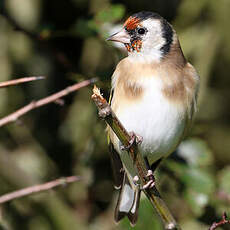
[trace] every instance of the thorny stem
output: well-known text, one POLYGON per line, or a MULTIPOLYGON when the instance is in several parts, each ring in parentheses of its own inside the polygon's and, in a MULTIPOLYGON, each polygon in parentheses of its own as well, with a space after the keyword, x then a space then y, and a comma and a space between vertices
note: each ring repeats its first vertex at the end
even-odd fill
POLYGON ((226 224, 230 224, 230 220, 227 220, 227 217, 226 212, 224 212, 222 218, 222 220, 218 222, 214 222, 210 228, 208 229, 210 230, 214 230, 221 226, 226 224))
MULTIPOLYGON (((98 108, 99 112, 99 116, 104 119, 109 126, 110 126, 121 142, 124 146, 128 146, 131 138, 129 134, 113 112, 110 106, 100 93, 100 90, 95 86, 94 86, 92 98, 98 108)), ((181 230, 180 226, 179 226, 160 195, 160 194, 155 186, 151 188, 144 191, 146 195, 150 201, 152 205, 157 211, 161 219, 164 224, 164 228, 168 230, 181 230)), ((138 151, 138 147, 134 144, 127 150, 134 163, 138 176, 139 176, 142 187, 147 183, 149 179, 145 177, 147 176, 147 171, 144 160, 142 156, 138 151)))

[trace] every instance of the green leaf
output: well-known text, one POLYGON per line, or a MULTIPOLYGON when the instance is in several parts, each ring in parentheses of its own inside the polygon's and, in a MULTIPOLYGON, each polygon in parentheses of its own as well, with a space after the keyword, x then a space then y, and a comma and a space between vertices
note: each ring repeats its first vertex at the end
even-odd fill
POLYGON ((230 166, 225 167, 223 170, 220 171, 218 175, 219 187, 220 191, 224 192, 230 195, 230 166))
POLYGON ((119 20, 123 17, 125 12, 125 8, 124 6, 120 4, 115 4, 117 5, 111 5, 111 6, 100 11, 98 13, 96 16, 96 21, 105 22, 114 22, 119 20))
POLYGON ((209 173, 196 167, 192 167, 194 168, 189 168, 185 171, 184 175, 182 175, 181 179, 185 184, 188 187, 197 193, 210 194, 214 191, 215 186, 214 179, 209 173))
POLYGON ((212 164, 213 160, 212 152, 205 141, 201 139, 195 138, 191 138, 187 140, 182 142, 178 149, 178 155, 179 155, 186 159, 186 160, 190 165, 203 166, 207 166, 212 164))
POLYGON ((199 193, 191 189, 187 189, 184 194, 185 198, 189 204, 190 206, 190 207, 195 215, 198 216, 202 215, 203 212, 205 207, 208 203, 209 199, 208 195, 201 193, 199 193))
POLYGON ((193 211, 197 216, 200 216, 203 212, 206 205, 208 204, 210 196, 213 194, 215 188, 215 184, 214 179, 209 173, 196 167, 191 167, 193 168, 188 168, 185 173, 181 178, 181 179, 184 183, 186 185, 185 196, 186 199, 193 211))
POLYGON ((93 35, 95 35, 98 30, 98 27, 93 20, 89 20, 79 19, 73 27, 72 29, 74 34, 75 34, 80 37, 85 38, 89 37, 93 35))
POLYGON ((210 194, 214 191, 215 186, 214 177, 208 171, 204 171, 206 170, 196 166, 190 166, 183 163, 179 163, 174 161, 168 160, 166 164, 168 168, 174 172, 175 172, 176 176, 179 177, 181 182, 182 182, 188 187, 199 193, 210 194))

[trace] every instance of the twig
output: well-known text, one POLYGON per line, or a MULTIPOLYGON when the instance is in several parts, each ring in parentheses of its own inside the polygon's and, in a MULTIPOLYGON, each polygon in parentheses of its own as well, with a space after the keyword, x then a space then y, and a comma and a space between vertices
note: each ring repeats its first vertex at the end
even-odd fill
POLYGON ((78 181, 80 178, 76 176, 69 176, 71 177, 67 177, 58 179, 42 184, 29 187, 19 190, 0 196, 0 204, 11 201, 15 199, 19 198, 36 193, 52 189, 53 188, 62 185, 64 185, 78 181))
POLYGON ((44 79, 46 77, 40 76, 34 76, 32 77, 28 77, 16 79, 2 82, 0 82, 0 88, 6 87, 19 84, 22 83, 33 81, 44 79))
MULTIPOLYGON (((98 108, 99 112, 99 116, 104 119, 109 126, 110 126, 121 142, 124 146, 128 146, 129 142, 131 138, 129 134, 121 123, 116 116, 107 102, 102 96, 98 88, 94 86, 92 98, 98 108)), ((181 229, 175 220, 165 203, 161 197, 155 185, 153 188, 144 190, 145 193, 154 208, 156 209, 164 224, 164 228, 168 230, 170 229, 175 230, 179 230, 181 229)), ((133 145, 128 151, 130 156, 132 159, 141 183, 142 187, 148 182, 148 177, 146 179, 147 171, 144 160, 141 154, 140 154, 136 145, 133 145)))
POLYGON ((226 212, 224 212, 222 218, 222 220, 218 222, 214 222, 210 228, 208 229, 210 230, 214 230, 219 227, 226 224, 230 224, 230 220, 227 220, 227 216, 226 212))
POLYGON ((16 121, 18 118, 30 111, 36 108, 40 107, 49 103, 54 102, 58 99, 71 93, 78 90, 79 89, 88 85, 95 82, 96 80, 95 78, 91 78, 93 79, 86 80, 68 87, 56 93, 44 98, 37 101, 33 101, 29 104, 14 112, 1 119, 0 120, 0 127, 8 123, 16 121))

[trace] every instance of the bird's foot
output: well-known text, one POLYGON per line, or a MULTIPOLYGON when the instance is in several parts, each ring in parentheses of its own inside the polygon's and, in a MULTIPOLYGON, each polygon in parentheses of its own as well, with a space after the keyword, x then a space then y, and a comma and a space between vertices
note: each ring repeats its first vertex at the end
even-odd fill
MULTIPOLYGON (((152 170, 148 170, 146 177, 149 181, 144 185, 143 186, 141 189, 142 190, 150 189, 154 187, 155 185, 155 180, 152 170)), ((139 178, 137 175, 133 177, 133 181, 135 185, 138 185, 139 183, 138 184, 139 180, 139 178)))
POLYGON ((131 132, 130 134, 135 136, 135 141, 137 145, 140 145, 143 141, 143 137, 139 135, 134 133, 135 132, 131 132))
POLYGON ((138 146, 139 145, 142 143, 143 139, 143 137, 140 137, 142 136, 136 134, 133 132, 129 132, 129 134, 131 138, 129 141, 128 145, 126 146, 122 145, 121 148, 121 150, 129 150, 133 145, 135 142, 138 146))
POLYGON ((143 190, 149 189, 154 187, 155 185, 155 180, 152 170, 148 170, 146 177, 150 180, 143 186, 143 190))
POLYGON ((133 181, 135 185, 138 185, 139 179, 139 177, 137 175, 133 177, 133 181))

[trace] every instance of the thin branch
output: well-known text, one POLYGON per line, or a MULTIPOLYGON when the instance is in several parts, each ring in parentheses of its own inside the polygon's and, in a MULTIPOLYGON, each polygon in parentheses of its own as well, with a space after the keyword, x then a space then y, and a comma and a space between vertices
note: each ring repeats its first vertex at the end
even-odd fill
MULTIPOLYGON (((107 102, 102 96, 98 88, 94 86, 92 98, 98 108, 99 112, 99 116, 104 119, 109 126, 110 126, 121 142, 124 146, 128 146, 131 139, 129 134, 121 123, 116 116, 107 102)), ((175 220, 165 203, 161 197, 159 192, 155 186, 152 188, 144 190, 145 193, 152 205, 157 211, 161 219, 164 224, 164 228, 168 230, 179 230, 181 229, 175 220)), ((144 160, 142 156, 139 152, 137 145, 132 145, 128 151, 129 154, 132 159, 141 183, 142 187, 150 180, 146 177, 147 171, 144 160)))
POLYGON ((42 184, 29 187, 19 190, 0 196, 0 204, 11 201, 15 199, 19 198, 36 193, 49 190, 55 187, 59 186, 64 185, 78 181, 80 178, 76 176, 69 176, 71 177, 67 177, 58 179, 42 184))
POLYGON ((34 109, 56 101, 60 98, 65 96, 75 91, 79 90, 79 89, 88 85, 95 82, 96 80, 95 78, 91 78, 93 79, 86 80, 68 87, 56 93, 44 98, 37 101, 33 101, 29 104, 14 112, 1 119, 0 120, 0 127, 8 123, 16 121, 18 118, 30 111, 34 109))
POLYGON ((0 88, 6 87, 19 84, 27 82, 29 82, 43 79, 46 77, 42 76, 34 76, 32 77, 28 77, 16 79, 2 82, 0 82, 0 88))
POLYGON ((214 230, 221 226, 225 225, 226 224, 230 224, 230 220, 227 220, 227 216, 225 211, 222 217, 222 220, 218 222, 214 222, 210 228, 208 229, 210 230, 214 230))

